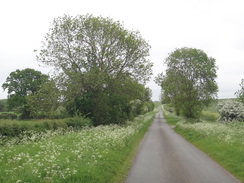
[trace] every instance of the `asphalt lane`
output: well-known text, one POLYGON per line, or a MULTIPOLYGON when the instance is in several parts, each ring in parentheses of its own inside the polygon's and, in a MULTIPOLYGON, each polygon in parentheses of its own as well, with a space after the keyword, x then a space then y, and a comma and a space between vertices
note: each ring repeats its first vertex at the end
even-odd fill
POLYGON ((166 122, 160 109, 147 133, 146 134, 139 148, 132 168, 126 180, 126 183, 239 183, 241 182, 215 162, 208 156, 175 132, 166 122))

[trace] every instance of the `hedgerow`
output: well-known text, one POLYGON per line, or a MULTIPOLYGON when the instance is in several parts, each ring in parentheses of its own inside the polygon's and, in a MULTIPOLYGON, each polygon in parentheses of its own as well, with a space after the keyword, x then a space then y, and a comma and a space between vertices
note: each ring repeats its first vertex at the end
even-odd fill
POLYGON ((19 136, 26 131, 30 131, 41 132, 48 130, 52 130, 53 131, 58 129, 61 128, 65 129, 70 127, 78 129, 80 129, 86 126, 91 126, 91 120, 81 117, 75 117, 73 118, 60 119, 52 120, 28 120, 30 121, 8 120, 0 121, 0 136, 11 137, 17 137, 19 136))
POLYGON ((19 117, 15 114, 11 113, 8 113, 4 112, 6 113, 1 113, 0 115, 0 119, 16 119, 19 117))

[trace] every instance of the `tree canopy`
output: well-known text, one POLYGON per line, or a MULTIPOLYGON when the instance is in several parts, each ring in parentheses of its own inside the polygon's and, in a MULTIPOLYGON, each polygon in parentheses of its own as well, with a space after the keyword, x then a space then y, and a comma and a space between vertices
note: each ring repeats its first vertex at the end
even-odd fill
POLYGON ((9 76, 7 77, 6 81, 2 86, 4 90, 7 89, 8 91, 8 100, 7 102, 9 111, 10 110, 15 110, 21 113, 22 117, 25 118, 29 118, 30 116, 30 111, 28 107, 26 97, 34 94, 40 90, 42 84, 46 82, 48 80, 48 76, 44 74, 43 74, 39 71, 34 70, 34 69, 27 68, 22 70, 17 69, 16 71, 11 72, 9 76))
POLYGON ((118 77, 123 74, 125 74, 139 81, 144 81, 148 80, 151 73, 152 64, 148 59, 150 46, 141 36, 138 32, 126 30, 120 22, 116 22, 109 18, 98 17, 94 17, 91 15, 73 17, 66 15, 65 16, 54 19, 52 27, 46 37, 39 55, 37 56, 38 60, 59 70, 61 69, 68 76, 74 73, 99 72, 112 76, 114 78, 118 77))
POLYGON ((63 93, 63 99, 67 109, 71 114, 80 113, 93 119, 95 124, 111 123, 116 123, 116 120, 128 118, 129 108, 128 103, 132 100, 141 99, 145 88, 143 84, 148 81, 152 73, 152 63, 148 59, 150 46, 141 36, 139 32, 126 30, 123 25, 119 22, 114 21, 110 18, 96 17, 90 15, 71 17, 73 16, 64 15, 53 20, 52 26, 50 30, 46 35, 40 51, 37 55, 37 59, 44 64, 55 68, 57 72, 57 79, 59 86, 63 93))
POLYGON ((162 88, 163 92, 163 99, 168 102, 172 103, 176 110, 176 114, 180 114, 181 111, 183 115, 189 118, 197 117, 199 113, 204 105, 208 105, 210 101, 216 97, 218 89, 218 87, 215 81, 217 74, 217 68, 215 64, 215 59, 209 56, 201 50, 193 48, 185 48, 177 49, 173 52, 166 58, 165 63, 167 66, 166 74, 158 77, 157 80, 160 84, 162 88))

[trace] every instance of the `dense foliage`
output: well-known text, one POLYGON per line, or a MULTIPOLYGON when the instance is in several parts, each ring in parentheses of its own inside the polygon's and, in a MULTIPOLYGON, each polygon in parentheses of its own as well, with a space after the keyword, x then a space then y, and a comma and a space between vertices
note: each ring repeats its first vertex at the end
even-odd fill
POLYGON ((173 52, 166 58, 165 63, 167 66, 166 75, 160 74, 156 80, 161 86, 163 91, 163 98, 164 102, 171 103, 174 107, 178 115, 181 113, 188 118, 193 118, 198 117, 203 107, 211 102, 211 100, 215 98, 218 88, 214 78, 218 77, 216 72, 217 68, 215 64, 215 59, 207 56, 202 50, 190 48, 180 48, 182 49, 177 49, 173 52))
POLYGON ((13 120, 0 120, 0 145, 2 145, 6 142, 8 142, 10 138, 14 137, 11 144, 17 144, 22 141, 23 135, 24 134, 30 137, 31 139, 31 133, 36 133, 36 134, 44 132, 48 130, 51 132, 61 128, 64 130, 69 130, 69 128, 72 128, 72 130, 76 129, 78 130, 91 126, 91 120, 87 119, 84 118, 80 116, 75 116, 77 117, 70 118, 58 119, 54 119, 30 120, 26 121, 22 120, 23 121, 13 120))
POLYGON ((221 102, 218 106, 220 117, 219 121, 222 122, 231 122, 244 121, 244 105, 241 103, 235 100, 226 100, 228 101, 221 102))
POLYGON ((30 95, 26 98, 27 102, 30 112, 30 116, 33 118, 56 118, 65 117, 65 112, 61 110, 60 105, 60 101, 61 95, 60 91, 57 87, 54 80, 48 80, 42 84, 40 89, 35 93, 31 95, 30 95))
POLYGON ((141 36, 138 32, 126 30, 123 25, 109 18, 97 17, 90 15, 73 17, 65 15, 65 16, 54 19, 52 27, 47 35, 39 53, 36 58, 44 64, 55 68, 57 76, 58 85, 62 93, 62 101, 67 110, 70 115, 79 114, 87 116, 93 120, 94 125, 114 123, 123 123, 128 119, 133 118, 135 113, 137 115, 143 113, 151 101, 144 97, 148 92, 143 84, 150 78, 152 64, 147 58, 150 46, 141 36), (131 101, 140 100, 142 106, 139 107, 144 110, 132 111, 131 101))
POLYGON ((48 76, 40 72, 33 69, 27 68, 28 69, 21 70, 17 69, 16 71, 11 72, 9 76, 7 77, 6 81, 2 86, 4 90, 7 89, 8 91, 8 98, 7 102, 8 110, 13 110, 20 113, 22 118, 30 118, 31 114, 29 113, 31 112, 27 102, 27 97, 31 95, 33 95, 41 89, 42 84, 48 81, 48 76))

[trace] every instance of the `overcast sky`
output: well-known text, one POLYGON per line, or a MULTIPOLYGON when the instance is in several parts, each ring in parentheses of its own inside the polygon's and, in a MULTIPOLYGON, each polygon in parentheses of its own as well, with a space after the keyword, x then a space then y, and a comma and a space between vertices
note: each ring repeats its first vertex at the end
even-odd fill
MULTIPOLYGON (((144 39, 148 41, 151 46, 150 59, 154 64, 154 75, 148 85, 153 91, 153 100, 159 100, 160 88, 153 82, 153 78, 159 73, 165 70, 163 62, 166 57, 177 48, 186 47, 190 47, 203 50, 207 55, 216 59, 217 66, 219 67, 217 81, 219 88, 218 98, 230 98, 235 97, 235 93, 240 87, 241 79, 244 79, 244 1, 242 0, 122 0, 39 0, 10 0, 1 2, 0 13, 0 87, 11 72, 17 69, 33 68, 47 74, 51 69, 40 67, 35 57, 34 49, 40 50, 41 42, 49 29, 54 18, 65 14, 72 15, 78 15, 92 14, 96 16, 110 17, 117 21, 123 22, 126 29, 133 30, 138 30, 144 39)), ((0 90, 0 99, 7 98, 7 91, 3 92, 2 87, 0 90)))

